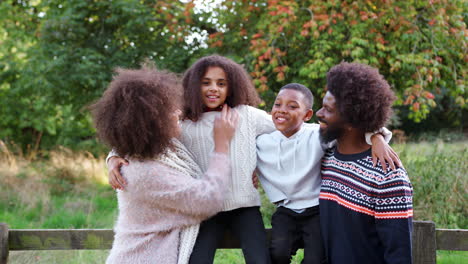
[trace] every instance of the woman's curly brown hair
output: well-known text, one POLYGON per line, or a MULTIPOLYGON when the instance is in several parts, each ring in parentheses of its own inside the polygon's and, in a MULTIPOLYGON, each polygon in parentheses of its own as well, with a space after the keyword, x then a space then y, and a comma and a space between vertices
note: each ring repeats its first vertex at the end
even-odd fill
POLYGON ((358 128, 366 132, 374 131, 384 126, 392 113, 391 107, 394 100, 395 96, 388 83, 380 73, 376 69, 364 64, 343 62, 331 68, 327 75, 327 89, 335 98, 337 107, 340 115, 344 121, 348 123, 353 127, 358 128))
POLYGON ((181 105, 181 95, 182 89, 179 81, 174 74, 157 70, 148 66, 141 69, 116 69, 116 75, 101 98, 90 107, 99 139, 116 151, 120 156, 139 159, 149 159, 154 158, 163 153, 172 145, 172 139, 175 135, 176 128, 173 114, 181 105))
POLYGON ((184 96, 184 118, 189 119, 193 121, 197 121, 203 112, 204 106, 201 93, 201 82, 209 67, 219 67, 223 69, 227 77, 228 93, 225 103, 231 107, 243 105, 257 106, 261 101, 257 93, 249 75, 243 67, 237 63, 225 57, 217 55, 210 55, 202 58, 195 62, 185 73, 183 78, 184 96))

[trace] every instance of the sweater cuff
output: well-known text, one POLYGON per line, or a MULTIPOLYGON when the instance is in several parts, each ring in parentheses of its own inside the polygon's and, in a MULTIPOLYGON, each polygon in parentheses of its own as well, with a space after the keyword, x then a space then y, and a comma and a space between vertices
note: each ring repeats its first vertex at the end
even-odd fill
POLYGON ((117 157, 119 156, 118 153, 115 152, 113 148, 109 153, 107 157, 106 158, 106 166, 108 166, 109 159, 113 157, 117 157))
POLYGON ((372 145, 371 138, 374 134, 380 133, 384 138, 384 140, 388 143, 389 143, 392 137, 392 132, 385 127, 383 127, 378 130, 373 132, 366 132, 365 135, 365 139, 367 144, 372 145))

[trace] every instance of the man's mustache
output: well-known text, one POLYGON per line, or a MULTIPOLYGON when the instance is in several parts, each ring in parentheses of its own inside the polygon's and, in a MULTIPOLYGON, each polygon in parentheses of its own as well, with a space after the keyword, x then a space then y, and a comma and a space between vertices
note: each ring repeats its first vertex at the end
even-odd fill
POLYGON ((320 118, 317 118, 318 121, 322 123, 329 124, 327 122, 320 118))

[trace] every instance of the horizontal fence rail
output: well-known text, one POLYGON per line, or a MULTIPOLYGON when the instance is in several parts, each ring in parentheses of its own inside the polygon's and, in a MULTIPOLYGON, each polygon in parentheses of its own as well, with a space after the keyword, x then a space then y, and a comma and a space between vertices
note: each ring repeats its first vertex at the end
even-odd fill
MULTIPOLYGON (((0 264, 7 264, 9 251, 32 250, 96 250, 111 249, 114 236, 112 229, 17 229, 9 230, 6 224, 0 223, 0 264)), ((436 229, 434 223, 429 221, 415 221, 413 233, 413 259, 415 264, 436 264, 436 250, 449 250, 468 251, 468 230, 454 229, 436 229)), ((227 249, 240 248, 240 242, 228 231, 218 246, 221 249, 227 249)), ((267 229, 268 237, 270 237, 271 230, 267 229)))
POLYGON ((468 230, 456 229, 436 229, 436 233, 437 249, 440 250, 449 250, 464 251, 468 251, 468 230))

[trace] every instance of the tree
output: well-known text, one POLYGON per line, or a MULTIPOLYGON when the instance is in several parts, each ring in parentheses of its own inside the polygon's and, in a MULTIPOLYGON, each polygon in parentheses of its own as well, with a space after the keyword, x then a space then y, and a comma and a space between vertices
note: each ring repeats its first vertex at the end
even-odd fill
MULTIPOLYGON (((310 87, 316 96, 322 96, 326 88, 325 83, 326 72, 333 66, 344 60, 365 63, 377 67, 394 88, 399 98, 395 105, 402 118, 408 118, 416 122, 422 121, 437 105, 445 108, 447 112, 461 113, 462 109, 467 109, 466 98, 468 47, 466 41, 467 3, 463 1, 434 0, 426 1, 419 0, 403 1, 386 0, 368 1, 309 0, 305 1, 281 0, 258 0, 256 1, 225 1, 213 12, 217 19, 216 23, 205 23, 204 28, 212 28, 208 40, 212 52, 231 54, 247 66, 262 97, 270 106, 275 94, 282 85, 291 82, 303 83, 310 87)), ((214 14, 192 14, 196 16, 204 16, 204 21, 214 14)), ((459 123, 462 118, 458 115, 450 121, 459 123)))
POLYGON ((26 148, 30 145, 37 149, 41 145, 45 147, 60 144, 71 146, 85 139, 92 138, 94 134, 89 115, 84 107, 100 96, 110 80, 114 67, 137 67, 146 58, 155 60, 158 67, 180 72, 185 69, 189 55, 184 42, 167 32, 179 22, 176 17, 182 17, 187 5, 177 1, 157 1, 122 0, 106 1, 80 0, 60 1, 56 0, 28 1, 9 0, 0 3, 0 43, 0 66, 3 70, 0 81, 0 97, 2 101, 0 128, 0 138, 12 140, 26 148))
POLYGON ((146 58, 154 61, 158 67, 181 73, 194 61, 205 54, 216 53, 227 56, 244 65, 251 74, 264 103, 262 107, 269 109, 279 88, 290 81, 306 84, 318 99, 324 95, 326 71, 343 60, 367 63, 378 68, 394 88, 398 97, 395 108, 400 119, 411 124, 430 118, 437 121, 439 126, 458 125, 462 123, 461 111, 467 112, 467 75, 468 49, 466 40, 468 4, 460 0, 411 0, 407 1, 381 0, 372 1, 304 0, 196 1, 179 1, 119 0, 107 1, 85 0, 5 0, 0 3, 0 134, 0 140, 12 140, 25 149, 49 148, 58 144, 70 146, 94 144, 94 132, 86 106, 100 96, 112 77, 114 67, 137 67, 146 58), (436 120, 430 114, 437 114, 436 120))

